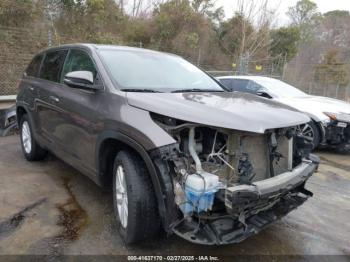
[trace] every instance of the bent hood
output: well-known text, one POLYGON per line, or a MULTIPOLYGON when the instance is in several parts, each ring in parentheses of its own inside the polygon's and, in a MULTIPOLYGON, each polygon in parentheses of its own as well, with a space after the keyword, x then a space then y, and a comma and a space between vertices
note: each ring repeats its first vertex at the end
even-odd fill
POLYGON ((305 96, 303 97, 288 98, 282 99, 278 99, 277 101, 295 108, 303 112, 304 112, 317 121, 327 121, 330 119, 323 112, 337 113, 341 113, 350 114, 350 103, 335 99, 325 97, 317 96, 305 96))
POLYGON ((288 106, 283 105, 277 102, 258 97, 250 94, 222 92, 224 93, 207 93, 203 92, 197 93, 134 93, 130 92, 126 94, 129 105, 155 113, 186 121, 205 125, 258 133, 263 133, 267 130, 270 129, 294 126, 310 121, 309 117, 288 106))

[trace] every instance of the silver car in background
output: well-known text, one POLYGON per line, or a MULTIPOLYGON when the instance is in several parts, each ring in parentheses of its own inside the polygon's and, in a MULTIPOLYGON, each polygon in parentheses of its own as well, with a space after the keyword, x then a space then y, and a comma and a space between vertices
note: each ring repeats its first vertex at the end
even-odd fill
POLYGON ((268 77, 254 76, 226 76, 217 78, 224 86, 233 91, 255 94, 266 98, 271 99, 292 107, 306 114, 313 120, 307 124, 299 126, 303 134, 314 144, 314 148, 324 146, 331 147, 343 152, 350 152, 350 103, 335 99, 326 97, 309 95, 294 87, 282 81, 268 77))

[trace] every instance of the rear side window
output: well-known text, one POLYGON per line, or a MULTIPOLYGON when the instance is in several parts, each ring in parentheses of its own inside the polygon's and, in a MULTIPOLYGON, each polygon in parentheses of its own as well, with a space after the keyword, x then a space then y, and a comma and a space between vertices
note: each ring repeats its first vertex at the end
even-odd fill
POLYGON ((248 87, 248 92, 253 93, 251 94, 256 94, 258 91, 263 89, 263 87, 257 83, 253 81, 250 81, 248 86, 247 89, 248 87))
POLYGON ((47 53, 44 59, 42 67, 41 66, 40 78, 55 82, 59 82, 60 80, 60 75, 67 51, 65 50, 58 50, 60 51, 55 51, 47 53))
POLYGON ((43 58, 43 55, 38 55, 37 57, 36 55, 29 65, 26 71, 27 76, 36 77, 37 77, 39 72, 41 63, 43 58))
POLYGON ((230 90, 233 90, 232 85, 232 79, 220 79, 220 81, 224 86, 230 90))
POLYGON ((234 91, 244 92, 248 92, 248 89, 247 89, 249 82, 248 80, 238 79, 234 79, 232 82, 232 88, 230 88, 234 91))

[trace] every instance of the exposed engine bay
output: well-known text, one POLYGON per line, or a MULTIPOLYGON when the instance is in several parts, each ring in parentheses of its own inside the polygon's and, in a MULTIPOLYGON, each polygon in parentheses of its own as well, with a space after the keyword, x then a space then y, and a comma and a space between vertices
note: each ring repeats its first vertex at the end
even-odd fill
POLYGON ((297 134, 294 127, 271 130, 263 134, 209 127, 177 120, 157 115, 152 115, 154 120, 177 141, 176 149, 165 158, 168 164, 168 169, 171 174, 175 203, 178 209, 177 220, 171 225, 174 232, 190 241, 203 244, 218 244, 238 242, 244 239, 264 226, 279 218, 278 214, 287 213, 305 201, 312 193, 304 189, 305 180, 314 172, 318 164, 318 159, 310 154, 312 147, 301 135, 297 134), (258 217, 272 210, 277 214, 269 214, 269 219, 258 217), (249 222, 253 217, 259 226, 251 228, 249 222), (303 174, 299 175, 298 169, 302 170, 303 174), (275 210, 278 206, 281 210, 275 210))

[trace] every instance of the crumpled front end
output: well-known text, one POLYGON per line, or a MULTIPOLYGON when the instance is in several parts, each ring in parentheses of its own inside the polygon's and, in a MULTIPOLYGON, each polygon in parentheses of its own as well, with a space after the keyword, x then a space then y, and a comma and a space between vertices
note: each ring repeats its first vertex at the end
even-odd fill
POLYGON ((306 180, 312 175, 318 165, 310 161, 306 161, 293 171, 282 174, 270 179, 248 185, 243 185, 235 186, 225 189, 225 205, 227 214, 222 213, 205 217, 198 216, 188 220, 183 220, 173 229, 176 234, 192 242, 200 244, 215 245, 237 243, 259 232, 270 224, 281 218, 304 203, 313 194, 304 188, 306 180))
POLYGON ((150 153, 161 176, 169 177, 167 199, 169 207, 167 211, 168 223, 167 231, 172 232, 189 241, 200 244, 215 245, 237 243, 258 232, 266 226, 287 214, 302 204, 312 193, 304 189, 305 183, 318 167, 319 159, 315 156, 310 154, 312 147, 297 131, 295 127, 282 128, 271 130, 261 134, 211 127, 182 121, 159 115, 152 114, 154 121, 172 136, 178 143, 156 150, 150 153))
POLYGON ((324 139, 321 143, 334 148, 341 152, 350 152, 350 114, 336 114, 326 113, 330 116, 330 120, 322 124, 322 130, 324 139))

